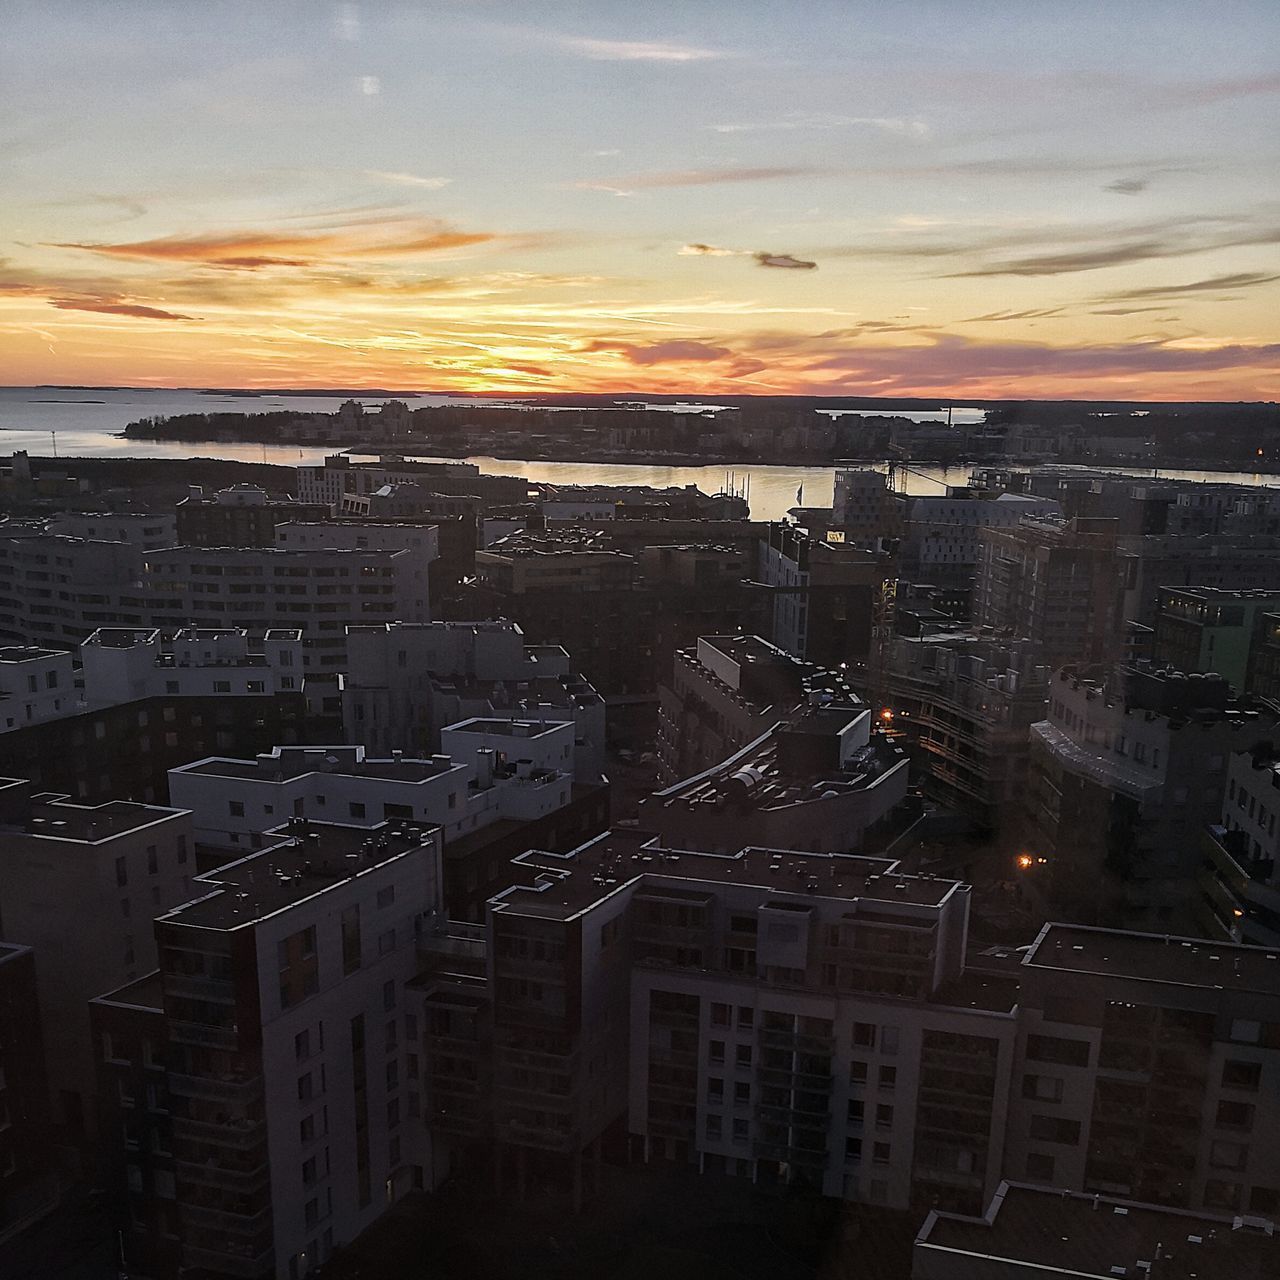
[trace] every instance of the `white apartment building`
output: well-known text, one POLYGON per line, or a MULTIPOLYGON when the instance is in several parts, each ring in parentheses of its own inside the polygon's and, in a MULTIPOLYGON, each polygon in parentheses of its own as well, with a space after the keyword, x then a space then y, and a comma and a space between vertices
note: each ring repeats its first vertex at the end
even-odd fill
POLYGON ((287 818, 300 817, 372 827, 385 821, 402 820, 439 825, 446 843, 458 840, 501 820, 532 821, 568 804, 573 781, 562 751, 571 744, 573 727, 567 723, 493 722, 487 725, 474 721, 461 724, 454 739, 442 734, 456 752, 418 760, 397 755, 387 759, 369 758, 362 746, 279 747, 250 761, 211 757, 169 771, 170 798, 192 812, 196 839, 202 844, 228 850, 258 848, 266 838, 263 833, 287 818), (560 757, 561 765, 534 763, 534 756, 560 757))
POLYGON ((158 914, 187 899, 195 870, 191 815, 183 810, 119 801, 90 807, 71 804, 60 798, 32 797, 29 782, 0 779, 0 933, 9 941, 34 947, 38 957, 37 986, 54 1120, 73 1141, 96 1128, 94 1055, 89 1040, 85 1003, 106 987, 118 986, 155 967, 158 958, 150 921, 158 914))
POLYGON ((446 477, 453 480, 479 476, 479 465, 462 462, 426 463, 407 463, 403 457, 385 455, 377 462, 356 462, 344 455, 331 455, 321 464, 297 467, 297 495, 300 501, 326 503, 336 512, 346 494, 369 495, 388 485, 405 484, 429 484, 432 476, 446 477))
POLYGON ((562 647, 526 645, 521 627, 507 620, 479 622, 388 623, 350 626, 347 632, 347 664, 342 698, 345 736, 381 756, 397 750, 412 754, 440 749, 441 728, 471 717, 513 719, 571 719, 576 727, 573 772, 578 781, 597 781, 604 769, 606 707, 594 688, 572 670, 570 657, 562 647))
POLYGON ((147 551, 173 546, 177 541, 177 523, 175 515, 169 512, 61 512, 45 521, 44 529, 51 534, 89 540, 125 543, 147 551))
POLYGON ((244 629, 183 627, 166 643, 160 630, 136 630, 128 628, 101 628, 80 646, 84 701, 90 708, 157 696, 275 695, 281 693, 302 690, 303 646, 302 631, 295 628, 268 628, 260 640, 254 641, 244 629))
POLYGON ((195 899, 157 919, 182 1258, 185 1267, 250 1278, 293 1280, 325 1262, 336 1245, 353 1240, 406 1192, 432 1186, 431 1144, 420 1118, 417 1016, 409 1010, 406 987, 418 972, 417 941, 439 906, 441 876, 439 831, 399 823, 366 828, 292 822, 271 832, 264 850, 197 878, 195 899))
POLYGON ((77 708, 78 697, 71 652, 28 646, 0 646, 0 733, 70 714, 77 708))
POLYGON ((0 640, 65 648, 80 643, 101 626, 175 629, 192 625, 204 628, 243 627, 259 634, 272 627, 296 627, 304 633, 307 666, 341 667, 345 660, 345 627, 360 621, 429 621, 428 558, 417 551, 181 547, 145 552, 127 543, 87 541, 27 531, 17 534, 6 529, 0 539, 0 640))

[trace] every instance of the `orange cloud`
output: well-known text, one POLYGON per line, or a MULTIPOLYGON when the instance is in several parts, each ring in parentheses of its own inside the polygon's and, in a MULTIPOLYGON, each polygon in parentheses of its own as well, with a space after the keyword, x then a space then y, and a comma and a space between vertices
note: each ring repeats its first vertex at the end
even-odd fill
POLYGON ((265 267, 306 267, 328 258, 403 256, 437 252, 489 242, 496 238, 492 233, 460 231, 436 219, 415 219, 386 224, 368 231, 351 228, 335 232, 311 233, 256 231, 238 233, 164 237, 123 243, 89 242, 59 242, 47 247, 85 251, 105 256, 156 262, 192 262, 207 266, 232 269, 255 270, 265 267))
POLYGON ((60 310, 74 310, 138 318, 167 320, 192 321, 198 318, 145 305, 105 300, 83 300, 63 298, 49 299, 50 305, 60 310))

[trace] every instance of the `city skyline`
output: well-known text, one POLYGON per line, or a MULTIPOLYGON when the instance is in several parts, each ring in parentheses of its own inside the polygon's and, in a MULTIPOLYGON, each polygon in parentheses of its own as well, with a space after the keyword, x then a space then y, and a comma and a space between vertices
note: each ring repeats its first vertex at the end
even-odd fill
POLYGON ((0 383, 398 387, 462 391, 1015 396, 1242 400, 1280 397, 1277 151, 1280 84, 1274 9, 1265 4, 1088 6, 917 5, 889 10, 813 3, 787 21, 765 6, 557 4, 179 6, 7 5, 0 213, 0 383))

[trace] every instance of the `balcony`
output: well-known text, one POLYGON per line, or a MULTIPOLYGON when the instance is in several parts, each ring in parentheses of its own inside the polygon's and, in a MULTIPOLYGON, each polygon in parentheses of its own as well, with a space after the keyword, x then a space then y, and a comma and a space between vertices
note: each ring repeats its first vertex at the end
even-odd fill
POLYGON ((175 1096, 224 1102, 231 1102, 243 1105, 261 1098, 263 1094, 263 1080, 261 1076, 241 1077, 198 1077, 174 1073, 170 1073, 167 1077, 170 1093, 175 1096))
POLYGON ((230 1005, 235 1002, 234 991, 230 979, 212 979, 202 975, 167 972, 162 979, 165 993, 174 996, 209 999, 230 1005))
POLYGON ((235 1169, 213 1163, 200 1163, 175 1159, 174 1170, 179 1181, 241 1193, 247 1193, 266 1188, 269 1182, 269 1165, 262 1163, 250 1169, 235 1169))
POLYGON ((251 1214, 241 1214, 185 1202, 180 1204, 179 1210, 183 1223, 195 1229, 229 1232, 239 1236, 257 1236, 271 1227, 271 1210, 269 1205, 251 1214))
POLYGON ((243 1280, 254 1280, 271 1275, 274 1269, 274 1252, 271 1246, 258 1253, 229 1251, 204 1249, 187 1245, 182 1252, 184 1265, 188 1268, 206 1270, 243 1280))
POLYGON ((229 1050, 238 1049, 238 1030, 234 1027, 222 1027, 176 1020, 168 1022, 169 1038, 176 1043, 182 1043, 229 1050))
POLYGON ((244 1118, 235 1118, 217 1122, 201 1121, 175 1115, 172 1119, 172 1130, 175 1140, 199 1142, 243 1150, 265 1142, 266 1128, 264 1120, 251 1121, 244 1118))

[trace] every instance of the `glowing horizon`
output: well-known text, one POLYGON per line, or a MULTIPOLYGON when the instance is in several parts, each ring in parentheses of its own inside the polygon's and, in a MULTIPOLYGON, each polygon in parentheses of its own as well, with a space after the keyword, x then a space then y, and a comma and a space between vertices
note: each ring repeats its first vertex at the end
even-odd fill
POLYGON ((498 394, 851 395, 1184 400, 1280 400, 1280 38, 1280 11, 1260 0, 1213 10, 1186 3, 1005 7, 969 2, 863 7, 816 0, 786 24, 766 5, 563 3, 204 5, 12 4, 1 54, 0 384, 400 390, 498 394))

